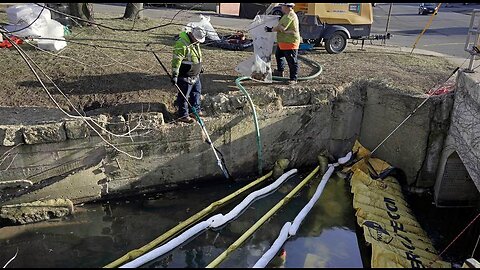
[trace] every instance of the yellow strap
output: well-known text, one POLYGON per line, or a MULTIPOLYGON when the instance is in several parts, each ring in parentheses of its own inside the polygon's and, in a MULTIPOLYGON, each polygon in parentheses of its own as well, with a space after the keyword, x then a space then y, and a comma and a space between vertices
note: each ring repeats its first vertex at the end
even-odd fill
POLYGON ((196 214, 187 219, 163 234, 144 246, 138 249, 132 250, 118 259, 103 267, 106 268, 114 268, 119 266, 127 262, 137 258, 141 256, 163 242, 170 238, 179 233, 188 226, 193 223, 204 217, 219 207, 233 199, 237 196, 268 178, 272 176, 273 170, 268 173, 233 193, 217 201, 212 203, 208 206, 196 214))
POLYGON ((227 258, 227 256, 241 245, 264 223, 280 209, 284 205, 289 202, 292 197, 307 183, 308 183, 311 178, 319 171, 320 167, 318 165, 308 176, 291 191, 271 209, 260 219, 251 227, 239 238, 232 244, 221 254, 208 265, 207 264, 206 268, 213 268, 218 266, 221 262, 227 258))

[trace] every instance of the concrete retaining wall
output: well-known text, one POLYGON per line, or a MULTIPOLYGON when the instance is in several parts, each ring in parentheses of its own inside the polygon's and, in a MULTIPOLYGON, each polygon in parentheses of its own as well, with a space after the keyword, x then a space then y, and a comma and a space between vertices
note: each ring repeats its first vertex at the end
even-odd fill
POLYGON ((473 74, 469 73, 460 72, 457 78, 457 87, 452 115, 451 123, 442 153, 440 157, 435 187, 435 201, 438 206, 448 206, 469 205, 474 206, 480 203, 480 107, 480 76, 478 72, 473 74))
MULTIPOLYGON (((55 192, 55 196, 71 199, 75 203, 113 196, 135 194, 178 186, 192 181, 209 180, 221 180, 223 177, 210 146, 204 142, 199 126, 195 124, 165 124, 160 112, 142 113, 142 122, 148 124, 138 137, 108 138, 120 149, 138 157, 142 151, 144 157, 140 160, 133 159, 104 144, 83 122, 64 119, 54 122, 9 127, 0 129, 1 152, 5 152, 12 144, 17 147, 1 166, 0 170, 5 169, 8 162, 8 169, 0 172, 0 181, 24 179, 31 180, 34 184, 27 188, 11 188, 3 191, 2 204, 30 201, 55 192)), ((292 168, 316 165, 318 153, 326 149, 338 158, 349 151, 357 138, 371 150, 423 100, 425 96, 408 96, 380 81, 358 81, 340 88, 330 85, 319 85, 312 89, 305 88, 300 85, 272 87, 274 91, 261 89, 248 89, 257 108, 263 148, 264 172, 270 170, 277 159, 284 158, 290 159, 292 168)), ((409 184, 431 185, 432 181, 421 178, 434 174, 437 170, 436 163, 424 161, 439 159, 441 148, 429 145, 432 137, 445 135, 447 128, 434 123, 444 123, 448 119, 453 97, 447 95, 429 100, 409 121, 376 152, 377 156, 404 170, 409 184)), ((236 177, 252 176, 257 174, 257 151, 253 119, 245 98, 239 92, 228 96, 221 94, 213 96, 205 95, 203 103, 209 116, 204 119, 214 145, 223 153, 230 173, 236 177)), ((136 117, 96 116, 104 126, 117 132, 126 131, 127 125, 134 126, 136 117)))

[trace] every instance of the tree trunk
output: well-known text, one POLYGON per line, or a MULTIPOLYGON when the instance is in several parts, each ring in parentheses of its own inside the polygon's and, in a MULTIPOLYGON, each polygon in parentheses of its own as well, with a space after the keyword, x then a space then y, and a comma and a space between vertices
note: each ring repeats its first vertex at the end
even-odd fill
POLYGON ((125 11, 123 18, 126 19, 139 19, 143 18, 143 3, 127 3, 125 11))
MULTIPOLYGON (((71 16, 75 16, 91 22, 95 22, 94 17, 93 3, 69 3, 70 11, 71 16)), ((85 26, 90 26, 93 24, 86 22, 76 20, 82 25, 85 26)))

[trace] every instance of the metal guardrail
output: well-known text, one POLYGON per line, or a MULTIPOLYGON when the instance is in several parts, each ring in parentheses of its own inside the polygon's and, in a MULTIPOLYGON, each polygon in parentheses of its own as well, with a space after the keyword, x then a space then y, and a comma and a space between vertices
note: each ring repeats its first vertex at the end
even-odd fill
POLYGON ((464 50, 470 54, 470 60, 468 68, 463 71, 465 72, 472 73, 475 71, 472 69, 475 57, 475 56, 480 54, 480 19, 476 21, 477 16, 476 18, 477 13, 480 13, 480 9, 473 9, 471 17, 470 24, 466 40, 464 50))

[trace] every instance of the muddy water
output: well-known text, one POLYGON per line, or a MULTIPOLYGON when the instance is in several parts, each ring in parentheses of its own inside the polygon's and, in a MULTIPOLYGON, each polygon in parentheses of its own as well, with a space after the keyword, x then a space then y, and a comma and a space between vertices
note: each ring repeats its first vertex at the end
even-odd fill
MULTIPOLYGON (((2 266, 18 251, 17 257, 7 267, 102 267, 131 250, 142 246, 210 204, 240 188, 247 182, 222 184, 211 187, 198 187, 186 190, 127 200, 88 204, 76 208, 77 212, 72 216, 62 219, 21 226, 0 228, 0 262, 2 266)), ((271 267, 363 267, 355 230, 355 221, 348 184, 342 178, 331 178, 325 188, 321 197, 302 224, 296 236, 289 239, 283 247, 285 256, 276 258, 272 262, 271 267)), ((291 178, 277 190, 267 196, 255 201, 237 219, 218 230, 207 230, 165 255, 147 263, 142 267, 205 267, 237 239, 295 186, 307 174, 301 174, 291 178)), ((263 226, 257 232, 220 264, 220 267, 252 267, 255 263, 274 241, 284 223, 293 220, 315 191, 320 179, 316 178, 263 226)), ((245 197, 241 197, 236 202, 220 209, 214 213, 226 213, 245 197)))

